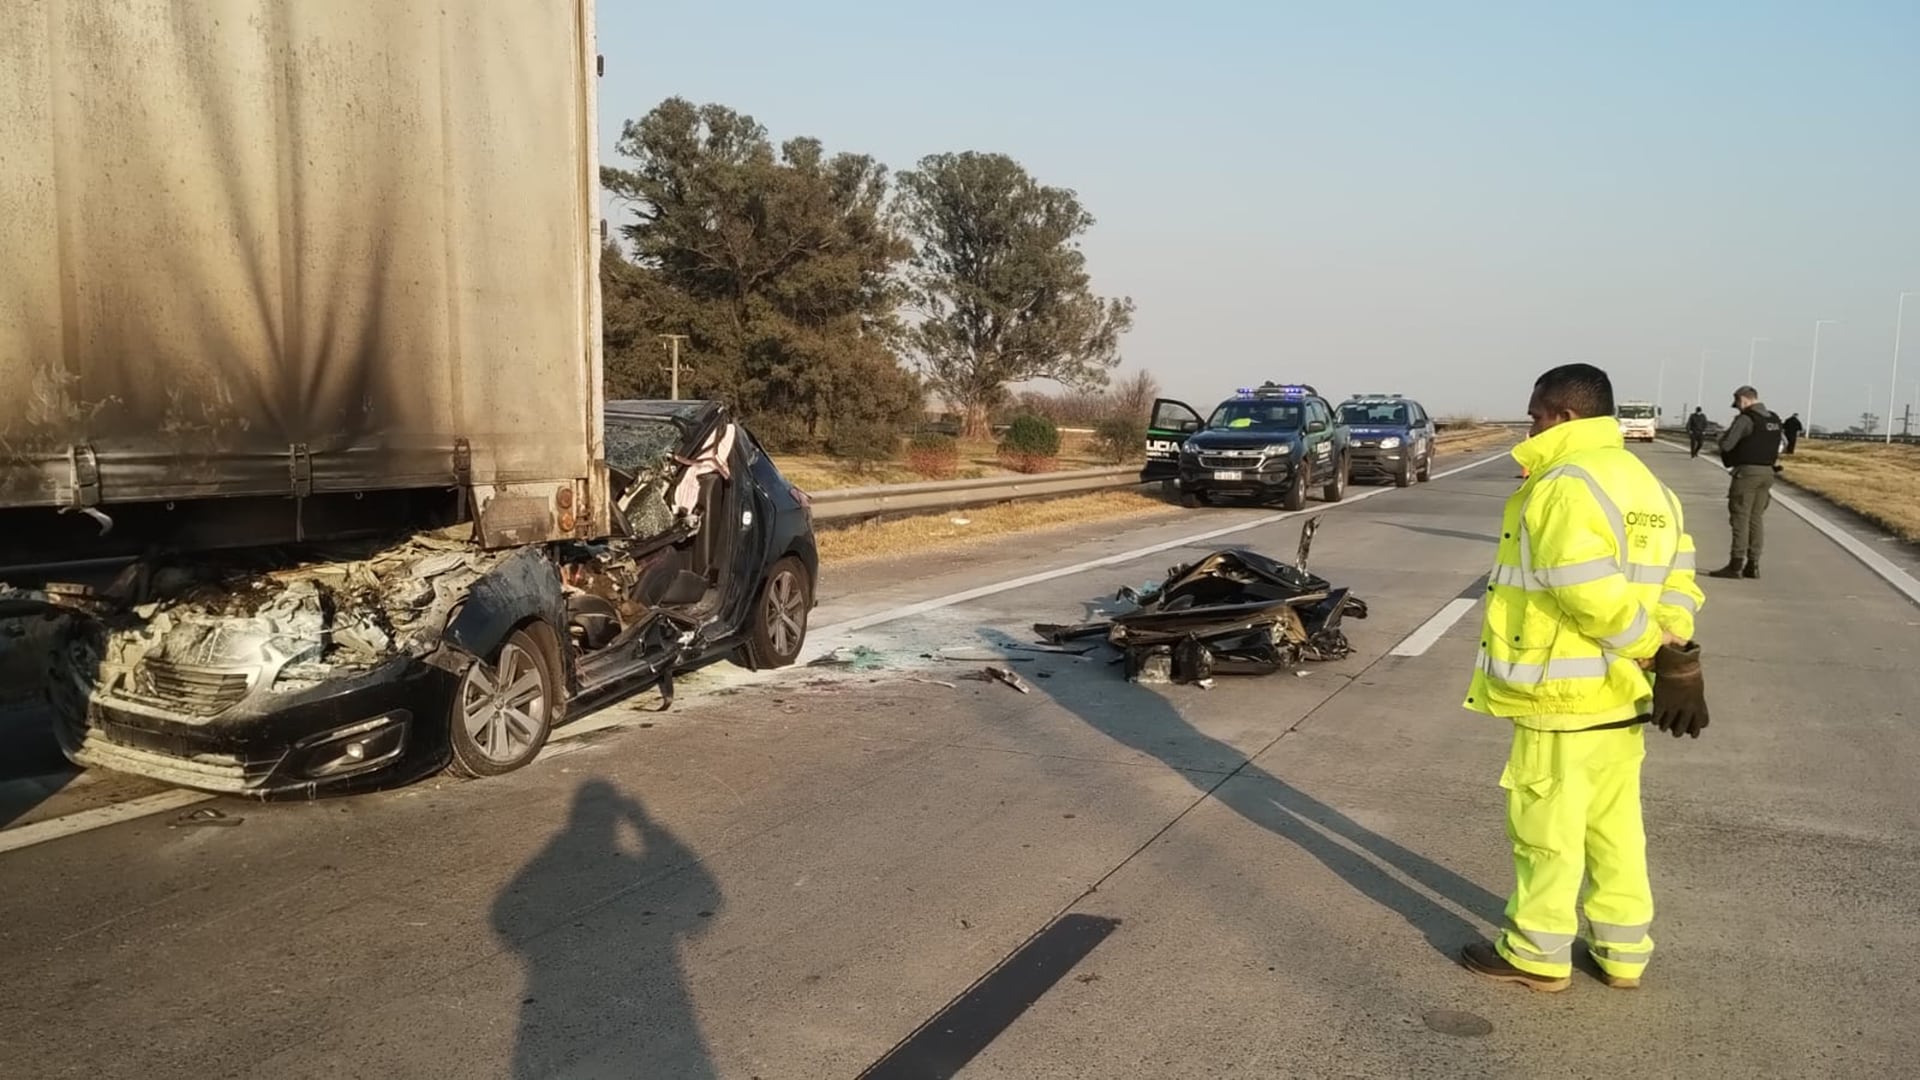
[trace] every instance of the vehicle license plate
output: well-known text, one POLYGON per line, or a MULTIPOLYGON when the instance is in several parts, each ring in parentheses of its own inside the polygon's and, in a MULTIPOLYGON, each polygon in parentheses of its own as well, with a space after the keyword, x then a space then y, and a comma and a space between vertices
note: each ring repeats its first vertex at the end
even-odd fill
POLYGON ((1240 481, 1244 478, 1242 471, 1234 470, 1215 470, 1212 475, 1214 480, 1231 482, 1236 481, 1240 481))

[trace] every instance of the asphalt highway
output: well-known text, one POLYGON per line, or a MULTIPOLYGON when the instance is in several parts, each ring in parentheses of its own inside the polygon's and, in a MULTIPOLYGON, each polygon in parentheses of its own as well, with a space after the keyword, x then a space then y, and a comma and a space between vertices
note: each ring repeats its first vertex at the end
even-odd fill
MULTIPOLYGON (((663 714, 649 697, 601 714, 520 774, 299 806, 203 801, 106 824, 78 816, 171 795, 104 777, 60 780, 0 834, 0 1072, 10 1077, 543 1077, 774 1078, 1907 1076, 1920 1052, 1920 903, 1919 608, 1831 535, 1775 505, 1762 581, 1710 582, 1700 626, 1715 720, 1701 741, 1651 740, 1646 784, 1658 947, 1644 990, 1614 992, 1585 974, 1560 996, 1476 982, 1453 955, 1496 925, 1511 876, 1498 783, 1507 730, 1459 709, 1477 633, 1477 596, 1517 469, 1500 454, 1442 461, 1436 482, 1406 490, 1356 488, 1346 503, 1297 515, 1228 509, 1004 541, 954 556, 866 566, 825 582, 812 654, 845 661, 766 676, 707 671, 663 714), (1107 656, 1023 652, 1033 622, 1079 620, 1114 594, 1223 544, 1290 557, 1304 517, 1321 512, 1312 569, 1366 598, 1373 616, 1348 626, 1357 654, 1295 675, 1221 680, 1215 689, 1129 686, 1107 656), (989 661, 1018 670, 1032 693, 975 678, 989 661), (5 850, 10 832, 52 822, 41 840, 5 850)), ((1704 568, 1725 552, 1724 475, 1660 444, 1640 451, 1682 497, 1704 568)))

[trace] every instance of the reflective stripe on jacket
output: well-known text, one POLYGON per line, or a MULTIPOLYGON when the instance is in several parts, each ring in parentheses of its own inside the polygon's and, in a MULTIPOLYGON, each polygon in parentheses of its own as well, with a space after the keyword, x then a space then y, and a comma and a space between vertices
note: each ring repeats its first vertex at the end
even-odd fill
POLYGON ((1625 447, 1616 421, 1604 417, 1566 422, 1524 442, 1512 452, 1530 477, 1506 502, 1498 552, 1486 600, 1481 644, 1465 707, 1545 730, 1572 730, 1641 716, 1651 695, 1650 677, 1635 662, 1658 651, 1664 630, 1689 641, 1704 596, 1694 581, 1695 548, 1685 530, 1680 501, 1625 447))

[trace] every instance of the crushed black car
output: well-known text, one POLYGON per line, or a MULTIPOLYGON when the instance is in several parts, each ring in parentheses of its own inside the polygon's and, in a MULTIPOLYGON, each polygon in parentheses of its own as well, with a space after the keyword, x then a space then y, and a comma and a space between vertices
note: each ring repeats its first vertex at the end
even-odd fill
POLYGON ((1122 589, 1117 599, 1135 606, 1106 620, 1071 625, 1039 624, 1033 629, 1044 640, 1053 644, 1101 636, 1122 653, 1127 679, 1135 682, 1209 685, 1216 676, 1270 674, 1299 667, 1304 662, 1339 660, 1353 651, 1342 626, 1347 618, 1364 619, 1368 612, 1365 602, 1304 568, 1318 519, 1314 518, 1303 527, 1296 565, 1288 565, 1246 548, 1221 549, 1197 561, 1172 568, 1160 584, 1144 591, 1122 589))
POLYGON ((818 565, 808 502, 719 404, 684 402, 609 402, 605 408, 606 453, 614 507, 612 536, 484 548, 470 527, 133 560, 109 583, 0 586, 0 613, 58 612, 71 627, 47 661, 61 747, 73 761, 222 793, 296 797, 388 787, 446 768, 468 777, 505 773, 531 762, 559 723, 620 695, 656 687, 670 701, 675 674, 721 658, 758 668, 791 665, 804 643, 818 565))

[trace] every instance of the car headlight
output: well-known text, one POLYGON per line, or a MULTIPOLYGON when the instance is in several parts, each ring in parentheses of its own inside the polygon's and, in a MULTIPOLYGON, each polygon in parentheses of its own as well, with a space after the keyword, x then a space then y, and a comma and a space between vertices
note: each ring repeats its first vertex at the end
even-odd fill
POLYGON ((1263 448, 1262 453, 1267 456, 1280 457, 1289 455, 1291 449, 1290 444, 1272 444, 1263 448))
POLYGON ((1385 449, 1392 449, 1400 447, 1403 440, 1399 437, 1386 437, 1381 440, 1379 444, 1380 448, 1385 449))

